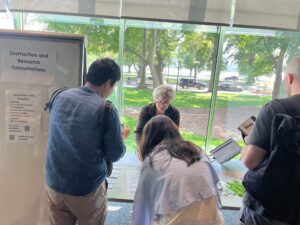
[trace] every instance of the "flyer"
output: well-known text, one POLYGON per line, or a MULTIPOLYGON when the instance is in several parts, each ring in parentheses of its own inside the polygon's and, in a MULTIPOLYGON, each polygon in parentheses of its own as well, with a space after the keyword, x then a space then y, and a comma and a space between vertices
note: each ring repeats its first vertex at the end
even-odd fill
POLYGON ((5 94, 6 108, 5 121, 6 119, 6 139, 7 143, 24 143, 31 144, 35 143, 39 140, 38 136, 40 132, 41 116, 41 95, 39 91, 23 90, 6 90, 5 94))

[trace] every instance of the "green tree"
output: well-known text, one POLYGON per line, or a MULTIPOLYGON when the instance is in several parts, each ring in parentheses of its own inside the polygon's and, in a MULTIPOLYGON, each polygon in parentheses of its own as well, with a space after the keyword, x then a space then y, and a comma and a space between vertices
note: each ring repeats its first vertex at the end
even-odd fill
POLYGON ((178 40, 178 32, 170 30, 166 30, 138 28, 130 28, 126 30, 125 43, 125 51, 129 54, 133 54, 137 56, 140 60, 140 83, 139 87, 145 87, 145 69, 148 64, 153 80, 155 86, 162 84, 164 81, 164 77, 163 71, 167 61, 173 56, 177 46, 178 40))
POLYGON ((190 69, 190 76, 192 75, 192 71, 194 71, 194 78, 196 81, 197 77, 197 72, 199 72, 203 70, 208 68, 211 65, 213 48, 214 46, 213 39, 211 35, 207 33, 191 32, 184 32, 184 40, 182 43, 182 55, 183 59, 184 67, 190 69))
POLYGON ((138 76, 140 79, 139 88, 143 88, 147 87, 145 83, 146 77, 146 67, 148 63, 147 62, 146 56, 147 48, 147 36, 147 31, 146 29, 134 28, 127 28, 125 32, 125 58, 128 59, 132 59, 132 64, 135 60, 134 64, 136 65, 138 76))
POLYGON ((163 71, 164 69, 169 63, 175 57, 178 50, 178 45, 182 37, 182 33, 178 31, 172 30, 162 30, 160 36, 160 37, 156 51, 156 63, 155 67, 159 80, 159 84, 162 84, 164 81, 164 76, 163 71))
POLYGON ((106 26, 99 24, 100 25, 90 24, 72 24, 52 22, 47 22, 48 30, 58 32, 86 35, 87 37, 87 49, 88 53, 91 58, 98 58, 106 56, 112 57, 116 57, 119 49, 119 27, 115 26, 106 26))
POLYGON ((297 50, 300 45, 299 38, 296 38, 293 34, 289 33, 283 33, 285 34, 280 34, 276 37, 263 36, 243 35, 231 35, 227 37, 227 45, 226 50, 235 61, 238 66, 239 73, 247 75, 249 81, 253 81, 257 77, 264 75, 268 75, 270 76, 275 72, 275 81, 274 83, 272 97, 275 98, 279 97, 281 85, 282 85, 282 71, 284 62, 286 58, 289 58, 289 55, 295 55, 297 50))

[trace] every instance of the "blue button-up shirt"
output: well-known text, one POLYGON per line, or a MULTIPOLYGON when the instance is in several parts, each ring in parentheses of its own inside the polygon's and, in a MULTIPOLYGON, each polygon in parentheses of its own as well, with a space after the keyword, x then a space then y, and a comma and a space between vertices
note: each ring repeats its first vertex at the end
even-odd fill
POLYGON ((123 143, 119 117, 117 111, 113 106, 107 119, 105 118, 107 126, 106 130, 102 131, 100 121, 101 116, 100 108, 105 102, 95 90, 84 87, 79 88, 69 89, 59 94, 55 99, 52 106, 50 114, 50 128, 46 164, 46 181, 48 186, 54 190, 61 193, 78 196, 87 194, 94 191, 103 182, 106 177, 107 167, 105 160, 106 158, 114 162, 120 159, 124 154, 126 149, 123 143))

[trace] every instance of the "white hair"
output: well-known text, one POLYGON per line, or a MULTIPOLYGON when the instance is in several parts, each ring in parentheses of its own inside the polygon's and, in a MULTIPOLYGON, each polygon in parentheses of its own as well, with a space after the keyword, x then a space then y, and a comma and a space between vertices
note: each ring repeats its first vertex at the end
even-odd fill
POLYGON ((286 71, 286 75, 291 74, 295 76, 298 81, 300 81, 300 57, 297 57, 293 59, 287 66, 286 71))
POLYGON ((169 85, 159 85, 161 86, 157 86, 153 91, 152 96, 153 94, 153 99, 155 102, 158 101, 163 100, 161 99, 165 97, 169 98, 170 103, 175 97, 176 94, 174 89, 169 85))

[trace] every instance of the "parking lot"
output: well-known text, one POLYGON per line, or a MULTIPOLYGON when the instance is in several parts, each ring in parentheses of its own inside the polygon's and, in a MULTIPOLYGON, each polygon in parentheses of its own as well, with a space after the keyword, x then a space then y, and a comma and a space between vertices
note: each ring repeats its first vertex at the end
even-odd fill
MULTIPOLYGON (((219 88, 218 87, 218 92, 236 94, 243 94, 261 96, 272 95, 272 89, 268 87, 261 87, 253 86, 249 86, 247 87, 241 89, 243 90, 222 90, 219 88)), ((196 87, 188 87, 186 86, 182 87, 178 84, 179 85, 173 84, 168 84, 171 86, 177 91, 186 91, 203 93, 207 93, 208 91, 208 85, 202 89, 203 88, 200 89, 196 87)), ((138 87, 139 83, 139 82, 132 80, 128 81, 124 81, 123 84, 124 87, 138 87)), ((153 82, 146 82, 147 87, 151 89, 153 88, 153 82)), ((223 83, 221 81, 219 85, 223 83)))

